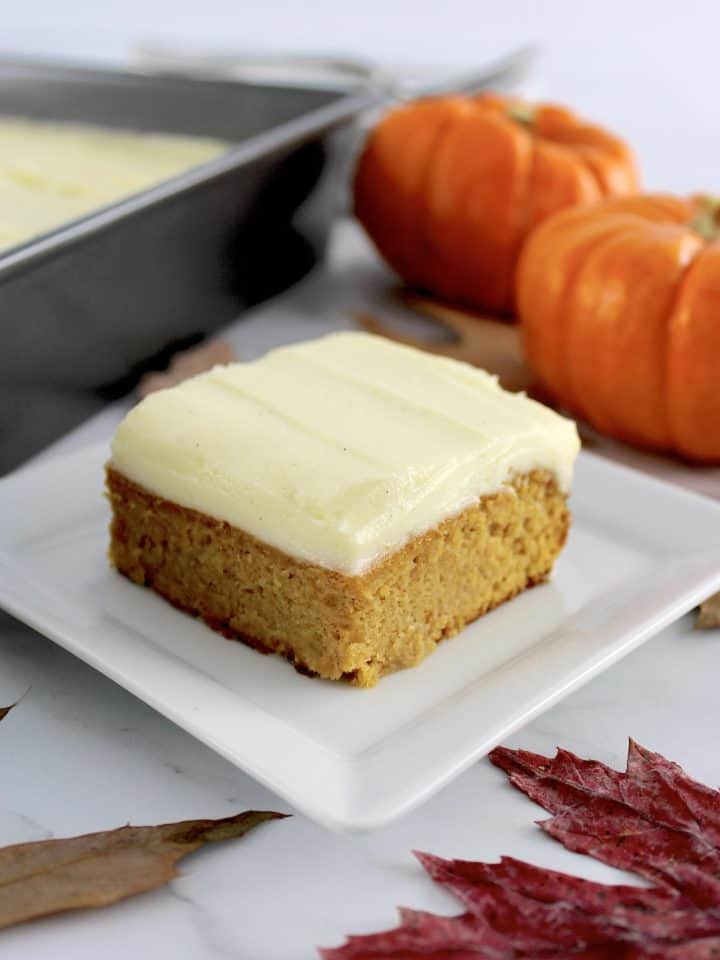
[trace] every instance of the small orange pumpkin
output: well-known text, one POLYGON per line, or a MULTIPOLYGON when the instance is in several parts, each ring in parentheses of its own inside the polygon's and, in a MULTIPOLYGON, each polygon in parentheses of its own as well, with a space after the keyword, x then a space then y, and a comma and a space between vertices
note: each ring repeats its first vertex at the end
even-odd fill
POLYGON ((475 96, 446 96, 419 100, 389 112, 372 131, 357 166, 354 188, 356 214, 386 261, 406 282, 447 299, 496 312, 510 312, 513 307, 513 275, 518 253, 529 230, 550 214, 572 205, 637 191, 637 180, 633 156, 623 141, 559 106, 542 104, 535 106, 492 93, 475 96))
POLYGON ((674 452, 701 462, 720 462, 720 202, 707 198, 682 199, 670 196, 640 196, 607 200, 595 206, 562 211, 540 225, 527 241, 518 265, 516 283, 518 309, 527 361, 543 387, 557 402, 607 434, 640 446, 674 452))

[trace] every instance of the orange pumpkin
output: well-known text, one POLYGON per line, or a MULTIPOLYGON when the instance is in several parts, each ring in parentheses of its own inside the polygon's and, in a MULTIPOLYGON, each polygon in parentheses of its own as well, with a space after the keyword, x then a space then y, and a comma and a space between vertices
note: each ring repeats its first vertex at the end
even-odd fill
POLYGON ((706 198, 682 199, 666 195, 609 199, 593 207, 562 211, 540 225, 527 242, 519 262, 516 281, 518 310, 527 360, 543 387, 562 405, 609 435, 640 446, 674 452, 698 461, 720 462, 720 203, 706 198))
POLYGON ((548 215, 572 205, 637 191, 637 179, 632 153, 620 139, 559 106, 541 104, 534 107, 514 99, 491 94, 475 96, 448 96, 419 100, 389 112, 371 132, 357 167, 354 189, 356 214, 390 266, 408 283, 449 300, 497 312, 510 312, 513 307, 513 276, 518 253, 529 230, 548 215))

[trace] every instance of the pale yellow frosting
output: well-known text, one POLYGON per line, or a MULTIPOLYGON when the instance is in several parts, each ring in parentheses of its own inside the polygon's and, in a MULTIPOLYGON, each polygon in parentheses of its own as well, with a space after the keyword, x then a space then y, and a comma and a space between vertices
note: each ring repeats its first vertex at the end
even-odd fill
POLYGON ((512 475, 541 467, 552 471, 563 489, 568 490, 579 442, 575 424, 525 396, 503 391, 492 376, 466 364, 438 357, 367 334, 347 332, 272 351, 258 361, 218 367, 176 387, 149 396, 130 412, 114 435, 111 464, 121 473, 157 495, 227 522, 295 557, 350 574, 361 574, 380 557, 504 485, 512 475))
POLYGON ((115 130, 88 125, 66 124, 0 116, 0 248, 14 245, 160 182, 214 157, 229 145, 214 139, 115 130))

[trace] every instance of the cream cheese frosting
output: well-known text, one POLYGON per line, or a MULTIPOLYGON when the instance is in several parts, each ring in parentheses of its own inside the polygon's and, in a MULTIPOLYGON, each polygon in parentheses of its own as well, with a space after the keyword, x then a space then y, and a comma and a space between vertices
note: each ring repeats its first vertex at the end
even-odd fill
POLYGON ((11 246, 41 234, 108 204, 147 188, 210 159, 227 149, 228 145, 216 139, 117 130, 89 125, 55 123, 0 115, 0 248, 11 246))
POLYGON ((126 477, 161 497, 234 525, 290 555, 350 575, 362 574, 379 558, 503 486, 513 475, 542 468, 553 472, 562 490, 569 490, 579 441, 575 424, 524 395, 505 392, 490 374, 466 364, 435 356, 367 334, 348 332, 272 351, 258 361, 221 366, 172 388, 148 396, 125 417, 112 443, 112 466, 126 477))

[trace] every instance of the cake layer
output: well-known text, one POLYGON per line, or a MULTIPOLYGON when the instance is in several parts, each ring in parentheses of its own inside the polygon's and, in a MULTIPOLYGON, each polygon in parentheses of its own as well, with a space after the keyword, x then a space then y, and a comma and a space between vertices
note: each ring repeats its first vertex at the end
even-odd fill
POLYGON ((150 396, 127 415, 114 438, 111 463, 115 470, 152 493, 240 529, 295 558, 348 574, 361 575, 382 557, 509 483, 514 476, 540 469, 552 475, 561 493, 568 490, 579 444, 575 424, 523 395, 504 392, 493 377, 476 368, 361 333, 340 333, 306 344, 274 350, 258 361, 219 367, 179 386, 150 396))
POLYGON ((113 513, 110 556, 117 569, 137 583, 147 585, 179 607, 204 619, 211 627, 265 651, 277 652, 291 660, 298 669, 330 679, 347 679, 361 686, 372 686, 383 674, 418 663, 442 640, 458 632, 464 625, 548 575, 568 533, 566 501, 552 474, 541 471, 516 477, 502 492, 489 495, 390 554, 362 576, 349 576, 295 559, 224 522, 180 506, 147 491, 110 468, 107 482, 113 513))

